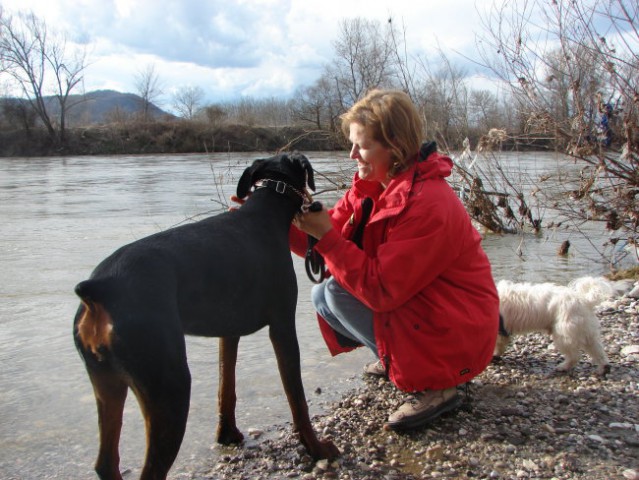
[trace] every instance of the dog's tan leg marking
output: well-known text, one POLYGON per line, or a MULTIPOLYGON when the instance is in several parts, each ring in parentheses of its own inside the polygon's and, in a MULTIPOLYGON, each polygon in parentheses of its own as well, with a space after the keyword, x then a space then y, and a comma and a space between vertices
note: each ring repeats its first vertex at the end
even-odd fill
POLYGON ((236 426, 235 410, 236 404, 236 389, 235 374, 239 337, 222 337, 219 341, 219 379, 218 398, 219 418, 216 438, 217 442, 226 445, 243 442, 243 435, 236 426))
POLYGON ((78 335, 84 348, 90 351, 100 359, 102 359, 102 351, 105 349, 110 350, 112 345, 112 340, 113 322, 110 315, 100 303, 83 300, 82 302, 84 310, 83 314, 78 324, 78 335))
POLYGON ((168 394, 163 399, 148 395, 141 389, 133 388, 141 408, 145 423, 147 450, 143 469, 140 475, 140 480, 165 480, 170 469, 179 451, 183 438, 187 421, 189 405, 189 385, 186 392, 182 390, 182 395, 176 395, 174 391, 162 392, 168 394))
POLYGON ((122 425, 123 411, 128 389, 126 384, 116 375, 109 373, 101 373, 91 372, 90 377, 94 389, 97 405, 99 423, 100 441, 99 453, 95 466, 96 471, 100 477, 116 480, 123 480, 119 471, 120 456, 118 448, 122 425))
POLYGON ((269 335, 275 351, 279 372, 293 417, 293 430, 298 433, 301 442, 306 448, 308 452, 315 460, 322 459, 333 459, 340 455, 338 448, 329 440, 323 441, 317 438, 310 419, 308 407, 305 397, 301 376, 299 345, 294 331, 280 330, 271 325, 269 331, 269 335))

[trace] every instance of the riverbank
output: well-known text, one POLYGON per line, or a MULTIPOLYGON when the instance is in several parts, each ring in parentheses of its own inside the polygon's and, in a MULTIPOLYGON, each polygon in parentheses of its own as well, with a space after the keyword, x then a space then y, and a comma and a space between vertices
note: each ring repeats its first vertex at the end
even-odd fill
POLYGON ((312 462, 291 432, 291 425, 283 425, 267 432, 251 431, 246 445, 230 448, 214 446, 216 460, 209 464, 203 459, 194 459, 193 470, 174 472, 172 478, 211 480, 226 479, 270 479, 299 478, 305 480, 333 479, 352 480, 456 478, 537 479, 639 480, 639 303, 637 299, 625 295, 597 307, 604 344, 611 361, 611 372, 604 378, 595 377, 593 368, 585 358, 570 375, 554 374, 554 368, 561 360, 547 336, 538 334, 516 338, 501 362, 493 364, 471 384, 465 403, 459 411, 441 418, 429 427, 417 432, 402 434, 385 431, 382 426, 388 414, 405 399, 387 380, 369 378, 339 401, 328 406, 328 413, 314 418, 314 424, 321 436, 332 438, 343 454, 334 462, 312 462))
POLYGON ((52 142, 50 136, 42 129, 0 131, 0 157, 20 157, 157 154, 235 152, 273 152, 279 150, 324 151, 342 150, 346 147, 341 137, 326 131, 305 129, 300 127, 260 127, 241 125, 228 125, 214 126, 202 122, 173 120, 157 122, 122 122, 112 124, 70 128, 66 130, 64 143, 52 142))
MULTIPOLYGON (((52 141, 50 134, 42 128, 0 130, 0 157, 29 157, 95 155, 178 154, 195 153, 266 152, 299 150, 307 152, 347 150, 351 147, 340 132, 297 126, 288 126, 216 125, 199 121, 175 120, 157 121, 126 121, 69 128, 65 130, 64 141, 52 141)), ((501 143, 502 151, 554 151, 556 147, 546 138, 523 135, 501 143)), ((442 143, 454 150, 463 148, 463 138, 451 138, 442 143)), ((480 140, 479 131, 469 135, 470 145, 477 145, 480 140)))

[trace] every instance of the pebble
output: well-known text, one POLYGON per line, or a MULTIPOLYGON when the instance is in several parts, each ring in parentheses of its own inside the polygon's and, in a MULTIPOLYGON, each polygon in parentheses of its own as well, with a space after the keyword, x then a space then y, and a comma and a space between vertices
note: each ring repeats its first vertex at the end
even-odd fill
POLYGON ((440 446, 433 446, 435 447, 428 448, 426 452, 426 455, 429 460, 434 461, 439 461, 443 458, 444 454, 444 449, 440 446))
POLYGON ((638 470, 630 469, 626 469, 628 470, 624 470, 622 474, 625 479, 632 480, 639 480, 639 472, 636 471, 638 470))
POLYGON ((254 439, 256 439, 260 437, 264 434, 264 431, 256 428, 249 428, 247 432, 249 436, 253 438, 254 439))
POLYGON ((631 291, 626 294, 627 297, 635 299, 639 299, 639 284, 638 284, 634 286, 634 287, 631 291))
POLYGON ((634 425, 631 423, 620 423, 614 422, 609 424, 609 427, 613 429, 615 428, 624 429, 631 429, 639 427, 639 425, 634 425))
POLYGON ((593 435, 588 435, 588 438, 593 441, 600 443, 605 443, 605 439, 602 437, 598 435, 592 434, 593 435))
POLYGON ((622 348, 620 352, 622 356, 627 356, 639 354, 639 345, 635 344, 634 345, 630 345, 622 348))

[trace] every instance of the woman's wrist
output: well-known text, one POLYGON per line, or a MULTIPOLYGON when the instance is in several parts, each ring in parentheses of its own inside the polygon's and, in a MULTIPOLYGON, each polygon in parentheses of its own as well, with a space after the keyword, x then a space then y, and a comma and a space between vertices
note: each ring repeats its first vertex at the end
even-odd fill
POLYGON ((326 226, 328 227, 321 228, 317 230, 313 236, 319 241, 320 240, 331 230, 332 230, 332 226, 326 226))

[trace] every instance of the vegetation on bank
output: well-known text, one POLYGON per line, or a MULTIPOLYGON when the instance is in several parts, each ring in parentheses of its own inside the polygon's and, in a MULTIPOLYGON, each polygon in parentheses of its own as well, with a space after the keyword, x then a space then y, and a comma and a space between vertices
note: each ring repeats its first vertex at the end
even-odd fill
MULTIPOLYGON (((173 119, 120 122, 98 125, 90 125, 67 128, 64 145, 52 140, 45 129, 36 127, 28 129, 0 129, 0 157, 23 157, 69 155, 163 154, 174 153, 248 152, 254 151, 273 152, 288 150, 309 151, 325 151, 346 150, 350 147, 341 133, 299 126, 266 127, 242 124, 229 124, 215 125, 195 120, 173 119)), ((522 136, 503 139, 499 142, 499 148, 505 151, 526 151, 531 150, 552 151, 556 148, 547 136, 522 136)), ((444 144, 449 148, 458 152, 465 148, 463 142, 452 139, 444 144)), ((479 144, 481 137, 477 131, 466 143, 479 144)))
POLYGON ((212 127, 203 123, 179 120, 161 121, 86 126, 68 129, 64 146, 52 141, 45 130, 35 129, 28 132, 22 130, 0 131, 0 157, 23 157, 61 155, 98 155, 239 152, 255 151, 272 152, 283 150, 318 151, 340 150, 346 148, 342 138, 327 132, 307 130, 299 127, 254 127, 243 125, 228 125, 212 127))

